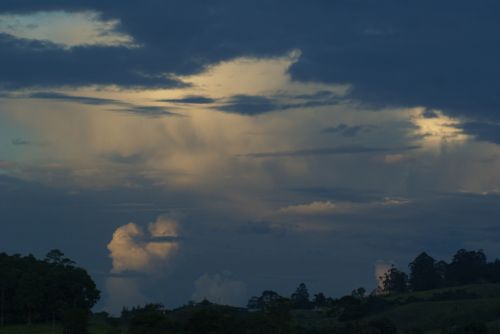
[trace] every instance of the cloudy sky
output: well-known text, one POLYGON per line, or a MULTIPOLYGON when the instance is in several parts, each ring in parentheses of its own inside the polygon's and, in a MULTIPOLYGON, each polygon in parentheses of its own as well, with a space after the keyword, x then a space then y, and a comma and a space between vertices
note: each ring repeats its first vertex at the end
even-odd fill
POLYGON ((269 288, 288 296, 301 281, 307 283, 311 291, 338 296, 360 286, 370 289, 377 285, 376 272, 392 263, 402 268, 422 249, 439 258, 448 259, 458 248, 483 249, 491 258, 500 256, 500 32, 500 5, 499 1, 432 0, 235 1, 1 0, 0 9, 0 251, 41 255, 57 247, 90 271, 104 294, 97 308, 116 311, 125 306, 156 300, 170 307, 205 298, 221 303, 244 306, 249 297, 269 288))

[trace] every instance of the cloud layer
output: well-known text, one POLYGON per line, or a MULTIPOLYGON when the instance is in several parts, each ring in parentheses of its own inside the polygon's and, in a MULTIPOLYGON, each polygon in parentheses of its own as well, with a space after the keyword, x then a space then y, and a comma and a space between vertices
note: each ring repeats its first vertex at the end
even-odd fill
POLYGON ((493 256, 500 256, 498 238, 500 147, 499 52, 500 4, 493 0, 478 3, 462 0, 400 2, 396 0, 338 1, 198 1, 149 1, 146 6, 118 0, 1 0, 0 7, 0 205, 3 223, 0 242, 8 251, 41 253, 58 246, 87 267, 109 293, 109 307, 151 301, 177 306, 192 298, 242 305, 247 297, 270 288, 289 295, 300 281, 312 282, 312 289, 337 296, 357 286, 374 287, 373 266, 381 258, 404 264, 424 249, 444 259, 459 247, 485 248, 493 256))

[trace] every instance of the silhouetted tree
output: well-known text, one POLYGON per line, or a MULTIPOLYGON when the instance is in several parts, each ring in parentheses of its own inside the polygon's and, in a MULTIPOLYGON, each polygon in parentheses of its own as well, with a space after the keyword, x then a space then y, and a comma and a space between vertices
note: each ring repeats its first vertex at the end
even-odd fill
POLYGON ((309 308, 310 307, 310 303, 308 290, 305 284, 301 283, 297 288, 295 292, 295 293, 292 294, 291 299, 294 308, 303 309, 309 308))
POLYGON ((366 289, 362 287, 356 289, 351 292, 351 296, 357 298, 361 299, 365 297, 366 289))
POLYGON ((445 277, 448 285, 459 285, 468 284, 480 281, 485 278, 487 266, 486 257, 482 250, 474 251, 468 251, 464 249, 460 249, 454 256, 452 261, 447 268, 445 277))
POLYGON ((66 257, 65 257, 63 252, 57 249, 52 249, 54 250, 49 251, 46 255, 45 261, 51 264, 60 265, 71 265, 75 264, 75 262, 66 257))
POLYGON ((264 290, 259 298, 255 296, 250 299, 247 305, 248 309, 253 309, 266 310, 273 306, 274 304, 285 298, 277 293, 271 290, 264 290))
POLYGON ((57 250, 52 250, 45 260, 39 260, 31 255, 23 257, 19 255, 8 255, 0 252, 0 324, 25 323, 44 321, 62 321, 67 310, 80 310, 82 314, 88 314, 91 308, 99 298, 100 294, 91 278, 84 269, 74 266, 74 262, 64 257, 63 253, 57 250))
POLYGON ((380 278, 383 286, 382 287, 385 292, 392 293, 399 293, 407 291, 408 283, 408 278, 407 274, 403 272, 393 266, 380 278))
POLYGON ((441 277, 436 267, 436 263, 435 259, 430 256, 427 253, 423 252, 416 257, 414 261, 409 264, 410 272, 409 283, 412 290, 418 291, 429 290, 434 289, 439 287, 441 283, 441 277))
POLYGON ((441 284, 446 285, 446 281, 445 283, 446 277, 446 273, 448 269, 449 264, 446 262, 442 260, 438 261, 437 261, 435 265, 436 271, 440 278, 441 284))
POLYGON ((327 302, 327 299, 324 294, 320 292, 321 293, 315 294, 313 301, 313 305, 316 307, 322 307, 326 306, 327 302))
POLYGON ((40 315, 37 311, 41 310, 44 305, 45 300, 44 299, 43 278, 32 269, 32 270, 26 272, 21 275, 15 297, 21 312, 25 317, 27 323, 30 324, 40 315))
POLYGON ((488 263, 487 268, 487 272, 486 276, 488 281, 494 283, 500 283, 500 260, 496 259, 494 262, 488 263))

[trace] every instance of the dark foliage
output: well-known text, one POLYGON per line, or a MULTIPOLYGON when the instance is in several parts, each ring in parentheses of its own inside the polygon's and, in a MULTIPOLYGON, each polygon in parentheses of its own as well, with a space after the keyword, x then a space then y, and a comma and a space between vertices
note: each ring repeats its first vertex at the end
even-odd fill
POLYGON ((452 261, 447 268, 445 278, 449 285, 459 285, 475 283, 479 282, 486 278, 487 270, 487 264, 486 257, 482 250, 474 251, 468 251, 464 249, 460 249, 454 256, 452 261))
POLYGON ((286 299, 275 292, 270 290, 266 290, 262 292, 260 297, 255 296, 250 299, 246 307, 251 310, 267 310, 275 306, 275 304, 281 303, 282 301, 286 299))
POLYGON ((89 310, 80 308, 70 308, 62 311, 62 315, 63 333, 66 334, 87 334, 87 327, 89 315, 89 310))
POLYGON ((83 333, 89 312, 92 307, 99 299, 100 293, 92 279, 84 269, 75 266, 73 261, 65 257, 63 253, 56 249, 48 253, 46 260, 40 260, 31 255, 27 256, 0 254, 0 317, 1 325, 19 323, 48 322, 63 321, 66 333, 83 333))
MULTIPOLYGON (((450 287, 469 284, 480 283, 500 283, 500 260, 496 260, 488 263, 486 256, 482 250, 470 251, 463 249, 459 249, 455 254, 451 262, 437 261, 426 253, 422 252, 414 261, 409 264, 410 271, 409 284, 409 289, 413 291, 419 291, 430 290, 443 287, 450 287)), ((388 275, 390 279, 388 282, 392 288, 396 282, 395 277, 401 280, 401 277, 395 276, 391 276, 393 273, 389 271, 384 278, 388 275)))
POLYGON ((435 259, 430 256, 427 253, 423 252, 412 262, 411 262, 409 266, 410 270, 410 274, 409 283, 411 287, 414 291, 420 291, 433 289, 437 288, 442 285, 442 279, 439 273, 437 268, 435 259))
POLYGON ((141 312, 137 312, 131 319, 129 323, 128 329, 128 333, 133 334, 160 334, 168 332, 175 329, 175 325, 168 319, 166 315, 161 309, 150 308, 149 309, 147 305, 141 312))
POLYGON ((309 299, 309 293, 307 288, 305 284, 301 283, 297 288, 295 292, 291 296, 292 306, 297 309, 307 309, 311 307, 311 303, 309 299))
POLYGON ((390 293, 400 293, 404 292, 408 290, 408 278, 407 274, 403 272, 392 266, 381 278, 383 286, 383 291, 390 293))
POLYGON ((314 307, 318 307, 319 308, 327 306, 327 303, 328 301, 326 297, 323 293, 320 292, 320 293, 314 295, 314 298, 312 303, 314 307))

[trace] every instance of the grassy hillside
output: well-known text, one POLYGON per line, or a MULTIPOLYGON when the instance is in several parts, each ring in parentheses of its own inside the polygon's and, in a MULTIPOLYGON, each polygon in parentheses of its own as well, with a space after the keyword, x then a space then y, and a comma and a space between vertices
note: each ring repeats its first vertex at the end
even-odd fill
MULTIPOLYGON (((63 332, 61 325, 52 326, 51 324, 35 324, 30 326, 26 325, 19 325, 7 326, 0 329, 0 334, 62 334, 63 332)), ((111 327, 105 324, 99 324, 91 323, 88 329, 90 334, 107 334, 111 329, 111 327)), ((126 329, 121 332, 126 334, 126 329)))
POLYGON ((419 328, 426 331, 437 330, 454 325, 460 326, 475 322, 487 323, 493 333, 500 333, 500 284, 482 284, 419 292, 409 293, 386 297, 384 298, 395 303, 393 307, 379 313, 368 316, 365 320, 380 318, 387 318, 394 322, 399 330, 406 331, 419 328))
MULTIPOLYGON (((3 328, 0 328, 0 334, 62 334, 63 332, 62 327, 58 325, 55 326, 43 324, 35 324, 30 326, 26 325, 21 325, 7 326, 3 328)), ((107 334, 109 327, 105 325, 93 325, 89 327, 89 334, 107 334)))
MULTIPOLYGON (((330 313, 306 310, 298 310, 292 311, 293 319, 295 324, 305 328, 320 330, 349 324, 364 323, 380 319, 388 319, 397 326, 399 333, 441 333, 443 329, 451 329, 473 324, 481 323, 486 325, 489 333, 500 333, 500 284, 479 284, 472 285, 393 295, 382 297, 389 304, 380 309, 372 310, 365 315, 354 320, 342 322, 330 313)), ((466 331, 457 333, 470 333, 466 331)))
MULTIPOLYGON (((382 297, 384 301, 388 302, 383 308, 371 310, 363 316, 351 321, 339 321, 338 314, 334 314, 331 310, 292 310, 290 316, 294 328, 315 329, 320 333, 336 333, 327 328, 339 328, 351 324, 365 323, 379 319, 388 319, 398 327, 398 333, 444 333, 442 329, 447 329, 449 333, 479 333, 470 330, 454 331, 454 327, 458 327, 473 323, 479 323, 487 325, 488 333, 500 333, 500 284, 479 284, 427 291, 401 294, 382 297)), ((169 314, 178 323, 186 323, 197 312, 201 310, 217 310, 227 315, 241 319, 253 319, 254 313, 246 313, 244 310, 214 305, 208 306, 199 306, 180 308, 169 314)), ((0 329, 0 334, 59 334, 63 332, 59 326, 54 327, 50 325, 34 325, 30 326, 11 326, 0 329)), ((111 329, 104 320, 94 316, 89 329, 89 334, 109 334, 111 329)), ((121 334, 128 333, 123 326, 121 334)))

